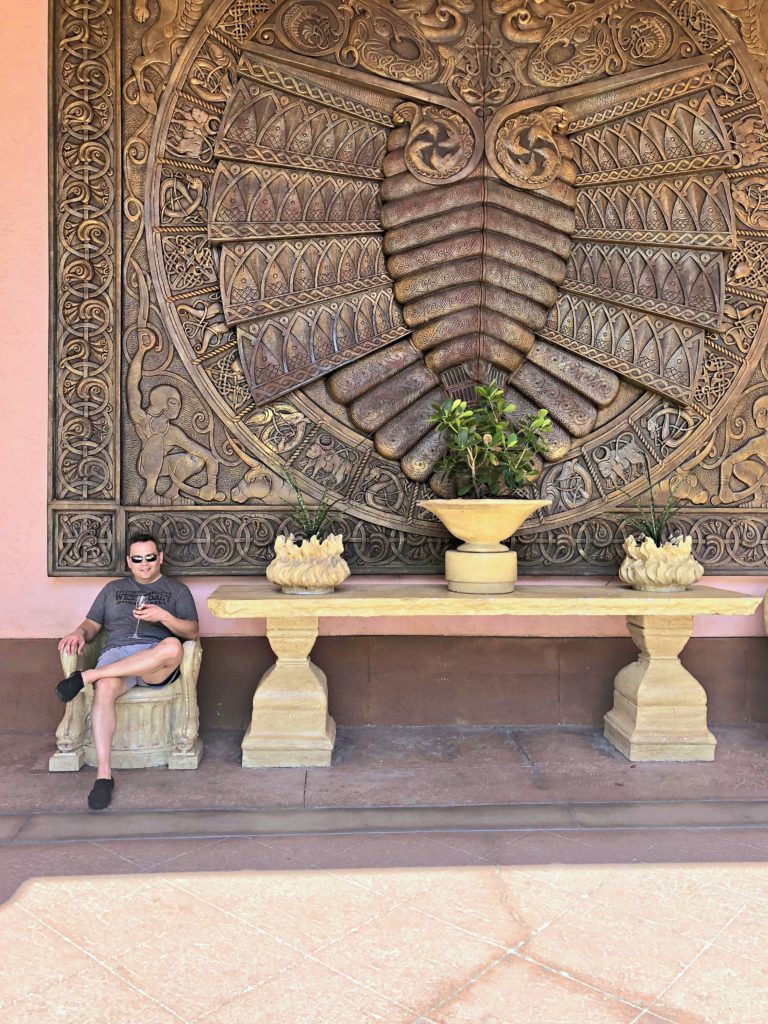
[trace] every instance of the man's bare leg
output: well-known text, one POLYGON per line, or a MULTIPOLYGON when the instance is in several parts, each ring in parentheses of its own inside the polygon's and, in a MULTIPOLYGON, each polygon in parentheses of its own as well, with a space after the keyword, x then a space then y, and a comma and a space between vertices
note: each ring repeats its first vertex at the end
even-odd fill
POLYGON ((102 676, 94 685, 94 697, 91 715, 93 739, 97 757, 97 778, 112 779, 111 762, 111 748, 116 726, 115 702, 127 689, 122 679, 102 676))
POLYGON ((108 670, 110 678, 121 679, 136 675, 149 684, 161 684, 181 663, 183 656, 183 647, 178 639, 172 637, 102 668, 97 668, 81 671, 83 684, 93 684, 102 678, 104 672, 108 670))

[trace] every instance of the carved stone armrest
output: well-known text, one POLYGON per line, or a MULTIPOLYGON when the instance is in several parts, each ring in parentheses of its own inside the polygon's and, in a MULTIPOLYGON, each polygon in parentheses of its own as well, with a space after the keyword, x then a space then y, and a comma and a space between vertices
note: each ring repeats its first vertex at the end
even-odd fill
MULTIPOLYGON (((85 736, 88 704, 85 688, 71 701, 65 706, 64 715, 56 731, 56 740, 58 755, 54 755, 50 763, 50 770, 71 770, 71 759, 77 759, 79 765, 82 761, 82 752, 85 736)), ((77 669, 82 670, 94 667, 103 647, 103 634, 99 633, 94 640, 86 644, 81 655, 61 653, 60 657, 63 674, 65 678, 77 669)))
POLYGON ((184 641, 180 680, 181 698, 174 722, 172 734, 173 750, 169 767, 182 767, 184 759, 196 754, 198 748, 199 712, 197 701, 197 683, 202 656, 202 648, 199 640, 184 641))
POLYGON ((94 668, 103 648, 104 637, 101 631, 93 640, 86 644, 81 654, 61 654, 60 659, 64 676, 68 676, 77 669, 82 670, 94 668))

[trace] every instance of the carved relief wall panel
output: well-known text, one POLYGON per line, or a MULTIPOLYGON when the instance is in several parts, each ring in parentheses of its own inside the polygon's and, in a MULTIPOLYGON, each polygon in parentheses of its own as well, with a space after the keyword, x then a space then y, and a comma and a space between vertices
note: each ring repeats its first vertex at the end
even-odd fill
POLYGON ((427 420, 435 400, 472 397, 476 383, 497 382, 522 413, 546 406, 555 422, 537 489, 553 503, 518 539, 519 558, 529 572, 599 571, 614 562, 629 497, 643 489, 646 460, 663 493, 674 487, 688 502, 680 517, 710 571, 764 571, 768 560, 768 2, 694 0, 521 0, 139 0, 112 8, 96 0, 55 0, 52 29, 52 264, 53 288, 50 572, 58 575, 118 571, 126 532, 144 526, 162 535, 172 567, 186 573, 254 573, 265 568, 276 534, 293 520, 289 470, 311 503, 329 493, 355 571, 422 572, 439 568, 447 536, 417 503, 442 487, 434 472, 442 446, 427 420))

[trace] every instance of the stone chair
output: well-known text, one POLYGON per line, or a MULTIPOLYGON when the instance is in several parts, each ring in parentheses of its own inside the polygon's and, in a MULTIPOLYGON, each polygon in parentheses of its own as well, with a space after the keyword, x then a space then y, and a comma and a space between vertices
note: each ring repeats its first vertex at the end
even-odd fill
MULTIPOLYGON (((116 701, 116 729, 112 746, 112 765, 117 769, 147 767, 167 765, 169 769, 194 769, 198 767, 202 752, 202 743, 198 736, 199 714, 197 703, 197 682, 202 655, 200 641, 185 641, 183 645, 183 657, 179 679, 164 687, 134 687, 116 701)), ((64 716, 56 731, 57 752, 49 759, 49 772, 78 771, 83 764, 96 767, 97 762, 91 727, 91 711, 93 700, 93 687, 87 685, 66 707, 64 716)), ((77 669, 93 668, 102 650, 104 635, 102 630, 92 642, 86 645, 81 655, 61 654, 61 663, 65 677, 77 669)))

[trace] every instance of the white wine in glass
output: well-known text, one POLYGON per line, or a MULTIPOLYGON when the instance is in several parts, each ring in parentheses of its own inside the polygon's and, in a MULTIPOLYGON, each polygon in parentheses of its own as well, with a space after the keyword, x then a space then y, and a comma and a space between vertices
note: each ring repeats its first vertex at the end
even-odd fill
MULTIPOLYGON (((135 603, 135 607, 138 611, 147 605, 148 599, 146 595, 140 594, 136 599, 135 603)), ((139 629, 140 621, 137 619, 134 633, 131 638, 139 638, 139 629)))

